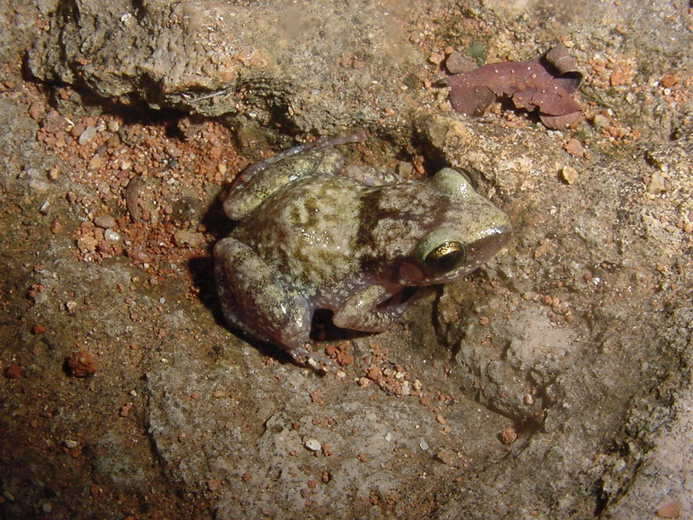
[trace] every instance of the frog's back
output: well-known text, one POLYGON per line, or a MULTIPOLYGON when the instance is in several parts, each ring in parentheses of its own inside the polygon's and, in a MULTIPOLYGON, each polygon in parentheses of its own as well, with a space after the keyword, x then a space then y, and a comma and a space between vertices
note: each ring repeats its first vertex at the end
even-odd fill
POLYGON ((291 283, 316 288, 335 283, 358 270, 358 259, 353 250, 356 246, 362 195, 368 188, 347 177, 315 175, 291 183, 268 199, 238 225, 233 235, 250 246, 271 266, 291 283))

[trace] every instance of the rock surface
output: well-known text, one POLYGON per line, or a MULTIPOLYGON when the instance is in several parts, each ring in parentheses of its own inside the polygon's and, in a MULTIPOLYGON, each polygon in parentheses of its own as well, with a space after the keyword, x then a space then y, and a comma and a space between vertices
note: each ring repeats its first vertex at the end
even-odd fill
POLYGON ((172 108, 207 116, 227 115, 263 125, 281 124, 285 131, 330 132, 348 126, 404 126, 416 100, 407 95, 410 89, 401 81, 409 74, 415 75, 422 60, 421 51, 408 40, 415 22, 427 9, 421 2, 391 2, 386 6, 375 0, 364 0, 343 4, 328 2, 228 2, 189 0, 174 3, 164 0, 135 3, 125 0, 110 2, 59 1, 49 31, 29 54, 29 68, 36 77, 46 81, 59 81, 90 89, 102 97, 127 102, 145 101, 151 108, 172 108))
POLYGON ((3 272, 0 371, 0 517, 5 518, 393 518, 583 518, 643 519, 662 513, 691 517, 691 231, 690 17, 683 2, 630 1, 629 9, 596 0, 560 4, 546 0, 496 2, 355 0, 351 2, 39 0, 18 4, 0 1, 0 106, 1 268, 3 272), (430 174, 443 163, 465 170, 480 191, 511 215, 516 238, 492 263, 459 283, 427 292, 397 328, 377 336, 350 337, 317 323, 316 332, 342 372, 322 377, 288 363, 275 349, 249 344, 222 325, 212 283, 209 248, 230 229, 215 199, 224 185, 247 164, 291 143, 357 128, 368 128, 372 139, 349 149, 354 161, 395 170, 404 177, 430 174), (580 90, 587 120, 573 131, 549 131, 527 116, 496 105, 480 119, 453 113, 441 81, 446 57, 455 53, 475 62, 524 61, 558 43, 568 46, 585 76, 580 90), (64 361, 76 352, 94 362, 86 377, 74 377, 64 361))

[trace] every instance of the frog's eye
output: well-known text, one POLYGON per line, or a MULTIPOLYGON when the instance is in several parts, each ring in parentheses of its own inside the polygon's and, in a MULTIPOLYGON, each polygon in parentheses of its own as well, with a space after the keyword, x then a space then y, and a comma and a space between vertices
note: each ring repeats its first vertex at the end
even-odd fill
POLYGON ((425 264, 437 273, 442 273, 451 271, 464 264, 466 260, 466 251, 464 245, 457 241, 445 241, 436 247, 425 256, 425 264))

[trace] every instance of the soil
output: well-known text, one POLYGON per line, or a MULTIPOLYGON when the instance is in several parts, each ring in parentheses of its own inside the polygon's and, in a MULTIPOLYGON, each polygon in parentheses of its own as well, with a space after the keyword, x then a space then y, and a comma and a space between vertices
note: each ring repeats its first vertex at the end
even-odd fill
POLYGON ((687 518, 692 516, 691 237, 693 226, 691 159, 691 13, 684 1, 555 3, 548 0, 287 2, 33 0, 20 3, 0 0, 0 194, 0 307, 0 519, 336 518, 479 519, 687 518), (485 267, 456 283, 423 291, 401 323, 384 334, 355 336, 334 329, 323 316, 315 323, 316 346, 334 359, 340 370, 323 376, 296 366, 274 347, 250 342, 223 324, 212 275, 211 247, 233 227, 220 209, 219 193, 243 168, 290 145, 365 128, 370 139, 346 148, 353 161, 394 170, 404 178, 424 177, 446 164, 464 171, 482 193, 512 216, 513 242, 485 267), (476 64, 533 60, 560 42, 574 56, 584 77, 578 95, 584 118, 574 129, 548 130, 537 118, 500 99, 478 118, 453 112, 444 79, 446 59, 476 64))

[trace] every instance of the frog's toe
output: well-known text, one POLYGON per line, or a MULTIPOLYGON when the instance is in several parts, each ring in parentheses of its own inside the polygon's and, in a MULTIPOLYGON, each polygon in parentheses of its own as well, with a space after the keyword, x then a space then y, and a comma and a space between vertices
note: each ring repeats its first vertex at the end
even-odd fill
POLYGON ((334 370, 335 368, 334 362, 329 358, 321 353, 312 351, 305 347, 298 347, 288 351, 288 353, 296 364, 312 369, 317 372, 324 374, 334 370))

